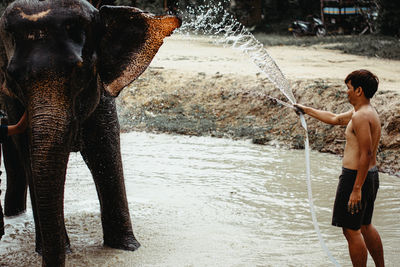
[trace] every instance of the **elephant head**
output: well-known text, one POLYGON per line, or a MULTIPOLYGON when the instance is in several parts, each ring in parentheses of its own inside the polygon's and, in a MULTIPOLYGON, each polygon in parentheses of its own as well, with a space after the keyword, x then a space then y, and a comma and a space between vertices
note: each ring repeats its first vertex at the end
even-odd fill
MULTIPOLYGON (((85 0, 16 0, 6 8, 0 22, 0 91, 23 106, 28 111, 28 120, 27 143, 29 147, 29 155, 26 160, 27 171, 36 223, 37 240, 41 245, 44 266, 63 266, 65 259, 65 243, 68 243, 65 231, 63 212, 63 197, 65 176, 69 153, 75 147, 84 151, 84 157, 95 179, 102 209, 103 229, 106 243, 114 247, 132 250, 137 248, 130 225, 120 160, 119 137, 115 134, 118 128, 113 97, 117 97, 121 90, 137 78, 147 67, 163 42, 163 38, 171 34, 175 28, 180 27, 180 20, 173 16, 155 16, 132 7, 102 6, 99 10, 85 0), (103 169, 96 161, 102 157, 100 153, 113 155, 117 159, 113 166, 103 169), (121 205, 120 215, 129 219, 115 219, 115 212, 108 202, 115 206, 121 205), (119 196, 114 201, 109 191, 117 192, 119 196), (110 172, 109 177, 102 179, 100 174, 110 172), (113 241, 112 235, 120 236, 119 241, 113 241), (112 229, 118 227, 122 230, 117 233, 112 229), (115 185, 110 185, 116 179, 115 185)), ((93 0, 98 7, 100 1, 93 0)))

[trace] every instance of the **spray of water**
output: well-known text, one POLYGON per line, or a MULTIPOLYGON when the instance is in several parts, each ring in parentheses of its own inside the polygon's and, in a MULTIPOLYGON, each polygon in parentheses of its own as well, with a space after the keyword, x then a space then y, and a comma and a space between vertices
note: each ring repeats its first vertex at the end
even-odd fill
POLYGON ((225 10, 223 3, 219 2, 214 5, 205 5, 194 9, 189 7, 183 18, 184 23, 179 30, 180 33, 186 33, 206 35, 212 38, 215 44, 238 49, 252 59, 262 72, 287 98, 292 104, 297 103, 293 95, 290 84, 278 66, 268 53, 264 47, 248 30, 244 25, 237 21, 233 15, 225 10))
MULTIPOLYGON (((237 21, 233 15, 226 11, 226 3, 222 2, 218 2, 210 5, 204 5, 193 8, 187 8, 183 15, 183 24, 179 31, 182 34, 197 34, 206 35, 214 40, 214 44, 238 49, 251 58, 261 71, 286 97, 290 103, 285 102, 269 96, 270 98, 287 107, 292 108, 296 101, 291 89, 290 84, 276 63, 271 57, 263 46, 244 25, 237 21)), ((305 146, 306 168, 308 195, 313 224, 322 248, 334 265, 340 266, 327 247, 321 234, 317 220, 313 202, 311 183, 309 145, 307 126, 304 116, 300 114, 301 125, 305 130, 305 146)))

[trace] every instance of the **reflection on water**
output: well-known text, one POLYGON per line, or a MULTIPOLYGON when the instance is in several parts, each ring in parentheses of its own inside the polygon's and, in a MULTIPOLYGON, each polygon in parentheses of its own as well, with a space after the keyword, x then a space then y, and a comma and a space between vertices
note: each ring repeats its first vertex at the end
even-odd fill
MULTIPOLYGON (((303 151, 286 150, 273 147, 254 145, 247 141, 235 141, 215 138, 160 135, 141 133, 122 134, 122 146, 127 192, 135 232, 143 247, 133 253, 103 248, 97 197, 91 177, 79 154, 71 154, 67 178, 65 204, 67 227, 74 252, 66 258, 70 266, 167 266, 331 266, 330 262, 321 248, 312 225, 308 204, 303 151)), ((323 236, 334 257, 344 266, 350 266, 346 243, 340 229, 330 225, 331 213, 340 167, 340 159, 335 156, 313 152, 311 156, 312 183, 317 216, 323 236)), ((398 225, 400 218, 400 179, 381 174, 381 186, 376 205, 376 210, 373 222, 380 232, 383 239, 387 266, 395 266, 400 260, 400 229, 398 225)), ((0 243, 0 266, 10 266, 9 262, 20 263, 16 266, 31 266, 40 262, 32 249, 33 243, 20 236, 28 236, 33 240, 33 229, 30 212, 19 218, 7 218, 6 237, 0 243), (22 253, 28 258, 27 262, 20 261, 22 253)), ((369 266, 373 266, 373 261, 369 257, 369 266)))

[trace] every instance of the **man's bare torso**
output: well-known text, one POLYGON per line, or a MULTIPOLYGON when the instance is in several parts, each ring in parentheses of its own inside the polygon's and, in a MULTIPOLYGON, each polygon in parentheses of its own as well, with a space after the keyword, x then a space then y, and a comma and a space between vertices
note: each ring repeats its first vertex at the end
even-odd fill
MULTIPOLYGON (((368 105, 353 113, 353 118, 358 112, 362 112, 367 118, 369 125, 369 132, 358 133, 361 134, 367 134, 371 135, 371 152, 369 165, 369 169, 376 165, 376 156, 380 138, 381 132, 381 126, 379 118, 377 113, 372 106, 368 105)), ((347 124, 345 133, 346 139, 346 144, 344 152, 343 161, 343 167, 350 169, 357 170, 359 162, 358 162, 360 157, 358 140, 354 130, 352 120, 347 124)))

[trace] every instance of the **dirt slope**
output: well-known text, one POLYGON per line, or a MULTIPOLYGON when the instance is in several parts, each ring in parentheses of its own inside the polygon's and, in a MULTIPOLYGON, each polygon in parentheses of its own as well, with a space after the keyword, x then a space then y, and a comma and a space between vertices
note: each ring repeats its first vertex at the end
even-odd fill
MULTIPOLYGON (((238 51, 229 48, 217 47, 204 38, 189 39, 178 36, 168 39, 147 71, 128 88, 126 88, 118 99, 121 124, 123 130, 137 130, 167 132, 194 135, 207 135, 232 138, 251 138, 255 143, 266 144, 283 144, 292 148, 303 148, 303 139, 304 133, 297 116, 292 110, 270 100, 271 96, 287 101, 280 91, 276 89, 251 61, 238 51)), ((320 47, 305 48, 287 47, 273 47, 267 49, 291 83, 297 102, 336 112, 345 111, 352 107, 348 104, 343 81, 344 77, 354 69, 367 68, 376 73, 381 79, 380 89, 373 102, 380 115, 383 129, 379 155, 380 170, 400 176, 399 152, 400 148, 400 106, 398 86, 400 82, 400 62, 346 55, 332 50, 325 50, 320 47)), ((311 118, 307 118, 309 129, 311 147, 317 151, 342 154, 344 145, 344 127, 335 127, 323 124, 311 118)))

